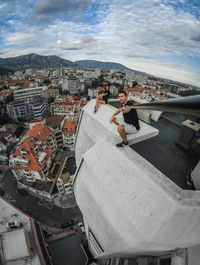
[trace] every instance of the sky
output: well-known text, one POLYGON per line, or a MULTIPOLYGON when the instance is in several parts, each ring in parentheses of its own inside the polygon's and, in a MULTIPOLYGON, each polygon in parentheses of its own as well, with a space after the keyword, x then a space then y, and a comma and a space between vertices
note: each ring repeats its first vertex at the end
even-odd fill
POLYGON ((97 60, 107 62, 115 62, 120 63, 130 68, 160 77, 178 81, 200 87, 200 0, 81 0, 0 0, 0 58, 14 57, 31 53, 36 53, 42 55, 56 55, 68 60, 74 61, 79 60, 97 60))

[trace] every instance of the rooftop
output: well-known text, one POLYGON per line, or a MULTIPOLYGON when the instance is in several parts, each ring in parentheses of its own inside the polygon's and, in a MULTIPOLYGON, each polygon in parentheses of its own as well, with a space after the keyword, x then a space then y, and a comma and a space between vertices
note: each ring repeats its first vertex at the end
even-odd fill
MULTIPOLYGON (((158 121, 151 120, 150 125, 155 129, 159 130, 159 134, 154 137, 145 140, 131 145, 131 148, 148 161, 158 169, 177 185, 183 189, 190 190, 195 188, 191 185, 187 184, 188 177, 188 173, 191 169, 191 163, 199 160, 199 157, 192 157, 191 152, 182 149, 178 143, 178 140, 181 135, 184 126, 182 124, 183 121, 189 119, 193 119, 192 117, 179 114, 170 113, 164 112, 158 121)), ((112 102, 111 104, 119 107, 119 102, 112 102)))
POLYGON ((52 256, 52 260, 54 265, 75 265, 73 264, 80 265, 85 265, 87 260, 87 257, 81 246, 79 239, 77 238, 75 234, 62 238, 50 243, 48 247, 50 255, 52 256))
POLYGON ((21 168, 32 171, 41 171, 44 167, 46 162, 49 158, 51 154, 51 152, 46 144, 47 138, 49 136, 52 134, 52 131, 46 126, 42 124, 36 124, 32 129, 28 131, 20 143, 16 148, 15 152, 13 154, 10 158, 10 167, 13 168, 21 168), (16 160, 16 159, 23 162, 20 165, 18 162, 17 166, 14 162, 12 164, 12 160, 16 160), (26 165, 23 164, 26 163, 26 165))
MULTIPOLYGON (((4 264, 17 265, 21 265, 23 257, 27 257, 26 260, 23 260, 23 265, 30 264, 30 247, 27 240, 27 235, 29 237, 34 236, 34 231, 32 230, 33 222, 31 218, 27 215, 16 208, 7 202, 2 198, 0 198, 0 210, 1 214, 0 223, 0 238, 2 246, 1 258, 7 261, 10 260, 20 259, 15 261, 4 264), (14 224, 14 227, 12 228, 11 224, 14 224), (10 228, 9 226, 10 223, 10 228)), ((36 251, 34 251, 34 256, 31 260, 31 264, 36 265, 40 264, 39 258, 36 251)), ((29 238, 31 243, 31 248, 35 248, 32 238, 29 238)))
POLYGON ((5 262, 15 261, 19 260, 23 260, 31 257, 27 243, 26 232, 23 228, 19 228, 21 229, 18 229, 1 234, 1 238, 3 251, 3 254, 5 262), (18 242, 18 244, 15 243, 18 242))
POLYGON ((47 117, 46 120, 46 125, 49 126, 54 127, 60 125, 63 119, 63 117, 61 116, 49 116, 51 117, 47 117))
POLYGON ((72 129, 74 129, 75 131, 77 124, 77 119, 75 118, 73 119, 66 119, 64 122, 63 126, 63 130, 72 129))
POLYGON ((180 149, 176 142, 180 136, 182 130, 181 125, 174 124, 173 120, 167 120, 163 114, 158 122, 152 122, 151 125, 152 126, 159 130, 159 134, 152 138, 136 144, 132 145, 131 148, 148 161, 158 169, 171 180, 183 189, 193 189, 193 187, 187 184, 187 179, 189 170, 190 170, 188 161, 190 160, 190 154, 180 149))

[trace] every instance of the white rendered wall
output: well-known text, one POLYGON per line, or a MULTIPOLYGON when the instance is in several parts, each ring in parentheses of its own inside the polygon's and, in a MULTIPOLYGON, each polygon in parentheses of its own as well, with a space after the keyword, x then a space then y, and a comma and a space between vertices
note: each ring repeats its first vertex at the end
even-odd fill
POLYGON ((121 148, 117 148, 115 145, 117 134, 109 125, 100 121, 111 111, 110 106, 101 106, 96 115, 91 112, 89 107, 84 111, 79 128, 78 133, 75 150, 78 170, 75 177, 74 188, 76 199, 84 218, 87 228, 89 227, 100 245, 104 252, 98 256, 92 248, 91 250, 96 257, 106 257, 110 256, 119 257, 127 257, 145 255, 160 255, 174 250, 196 245, 200 243, 200 195, 198 191, 183 191, 153 166, 142 157, 129 147, 121 148))

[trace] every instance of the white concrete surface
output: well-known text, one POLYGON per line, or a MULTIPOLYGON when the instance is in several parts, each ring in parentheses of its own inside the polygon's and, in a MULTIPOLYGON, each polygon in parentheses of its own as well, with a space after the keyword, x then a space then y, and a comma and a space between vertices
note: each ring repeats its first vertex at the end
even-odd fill
MULTIPOLYGON (((76 144, 76 154, 77 168, 82 159, 81 166, 77 172, 74 184, 74 189, 77 202, 83 215, 87 234, 91 230, 104 252, 95 257, 126 257, 146 255, 159 255, 171 252, 173 250, 185 248, 200 244, 200 192, 196 191, 187 191, 180 188, 142 157, 129 147, 119 148, 115 147, 116 135, 113 124, 109 124, 109 119, 114 110, 109 106, 101 106, 97 114, 93 114, 93 101, 86 106, 82 117, 76 144)), ((147 136, 149 127, 145 127, 147 130, 147 136)), ((91 246, 91 251, 95 252, 91 246)))
POLYGON ((0 235, 2 232, 2 239, 4 244, 2 244, 3 247, 3 251, 5 251, 6 259, 10 257, 12 257, 12 258, 17 255, 21 256, 21 257, 27 253, 27 246, 25 245, 24 238, 21 232, 17 231, 16 232, 14 236, 13 233, 11 233, 7 232, 7 229, 6 224, 9 222, 17 221, 18 224, 22 223, 23 228, 27 231, 31 245, 33 249, 34 253, 34 255, 32 259, 28 259, 24 261, 20 260, 9 263, 9 264, 20 265, 41 265, 40 260, 38 255, 36 251, 36 248, 33 237, 32 223, 31 218, 24 214, 16 208, 5 201, 4 199, 0 198, 0 235), (10 244, 10 239, 12 242, 12 244, 10 244))
POLYGON ((200 190, 200 162, 198 162, 198 163, 192 172, 191 175, 194 185, 197 190, 200 190))
POLYGON ((2 245, 4 257, 5 260, 11 260, 18 259, 22 258, 29 257, 28 247, 26 243, 25 233, 24 229, 19 229, 21 230, 16 230, 8 232, 4 234, 2 234, 2 245))
POLYGON ((125 255, 139 255, 143 254, 156 255, 179 248, 183 248, 197 244, 200 240, 200 221, 199 223, 200 212, 199 205, 200 197, 197 193, 198 202, 192 199, 194 192, 187 191, 183 191, 179 188, 155 168, 130 148, 120 149, 116 148, 108 139, 104 138, 92 148, 85 153, 83 162, 78 174, 74 187, 77 202, 83 214, 85 221, 93 232, 105 252, 105 255, 115 254, 125 255))
MULTIPOLYGON (((82 113, 82 117, 80 121, 81 123, 81 130, 79 125, 78 133, 75 145, 76 159, 77 166, 79 164, 82 154, 86 152, 90 148, 100 140, 106 136, 114 145, 122 140, 118 133, 116 124, 110 123, 110 119, 114 112, 117 109, 110 105, 101 105, 98 111, 94 114, 93 112, 95 104, 95 100, 91 100, 84 108, 84 112, 82 113)), ((139 121, 140 125, 140 129, 138 133, 128 135, 128 140, 131 145, 157 135, 159 132, 158 130, 142 121, 139 121)), ((118 115, 122 115, 121 113, 118 115)))
POLYGON ((188 250, 188 264, 186 265, 199 265, 200 263, 200 245, 195 246, 190 248, 188 248, 187 252, 188 250))

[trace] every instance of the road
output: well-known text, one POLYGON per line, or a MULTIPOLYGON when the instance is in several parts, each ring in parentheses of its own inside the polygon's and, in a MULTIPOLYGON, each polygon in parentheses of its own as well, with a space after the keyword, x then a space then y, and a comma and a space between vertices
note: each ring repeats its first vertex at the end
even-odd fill
POLYGON ((78 207, 78 206, 73 207, 69 208, 61 208, 54 205, 53 205, 51 209, 49 209, 39 204, 40 201, 41 200, 29 194, 28 196, 24 196, 22 195, 17 192, 17 182, 10 169, 8 169, 5 173, 2 179, 2 184, 6 192, 4 197, 8 199, 12 204, 29 215, 36 220, 46 225, 59 228, 61 223, 69 219, 72 219, 78 221, 82 220, 82 215, 78 207))

